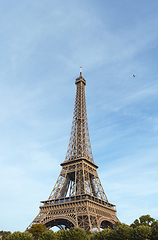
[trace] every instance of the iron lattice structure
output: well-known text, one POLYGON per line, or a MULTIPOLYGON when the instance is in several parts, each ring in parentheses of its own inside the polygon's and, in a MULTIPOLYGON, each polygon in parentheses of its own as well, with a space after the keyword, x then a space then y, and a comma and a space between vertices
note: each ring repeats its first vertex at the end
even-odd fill
POLYGON ((72 126, 68 148, 66 155, 65 161, 61 163, 62 169, 55 185, 47 201, 41 201, 40 212, 28 227, 27 231, 33 224, 38 223, 45 224, 48 229, 54 226, 57 226, 61 229, 68 229, 73 226, 78 227, 91 232, 95 229, 105 228, 109 226, 113 227, 115 222, 119 221, 116 215, 115 205, 110 203, 109 202, 100 181, 97 171, 98 166, 94 163, 89 134, 86 105, 85 90, 86 81, 82 76, 82 72, 80 69, 80 76, 76 80, 76 94, 72 125, 72 126))

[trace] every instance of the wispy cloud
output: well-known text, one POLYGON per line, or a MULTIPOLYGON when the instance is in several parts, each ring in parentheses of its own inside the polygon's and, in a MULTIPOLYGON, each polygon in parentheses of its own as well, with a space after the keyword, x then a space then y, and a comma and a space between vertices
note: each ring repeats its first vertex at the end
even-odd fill
POLYGON ((46 199, 51 191, 60 172, 60 163, 64 161, 70 133, 75 92, 74 80, 79 74, 79 67, 83 65, 83 74, 87 81, 86 91, 89 125, 95 161, 100 167, 98 172, 104 188, 110 201, 117 205, 119 219, 129 224, 142 214, 148 213, 157 218, 157 164, 157 134, 158 126, 157 105, 158 101, 157 94, 157 35, 157 3, 153 1, 150 5, 142 0, 138 3, 130 2, 126 3, 110 1, 100 3, 79 1, 73 2, 46 2, 39 1, 17 2, 8 1, 1 3, 0 83, 0 166, 1 172, 0 176, 1 204, 1 229, 6 230, 24 230, 33 219, 38 212, 39 201, 46 199))

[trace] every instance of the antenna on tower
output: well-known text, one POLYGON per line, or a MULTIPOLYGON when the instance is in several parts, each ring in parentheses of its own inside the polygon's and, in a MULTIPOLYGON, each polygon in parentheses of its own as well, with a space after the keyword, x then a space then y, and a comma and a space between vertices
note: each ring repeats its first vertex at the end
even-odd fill
POLYGON ((80 67, 80 76, 82 76, 82 67, 80 67))

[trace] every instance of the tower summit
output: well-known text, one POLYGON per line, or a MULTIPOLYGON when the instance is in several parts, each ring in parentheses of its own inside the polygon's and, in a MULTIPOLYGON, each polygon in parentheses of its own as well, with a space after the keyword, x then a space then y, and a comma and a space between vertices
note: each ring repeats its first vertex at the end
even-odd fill
POLYGON ((88 125, 87 113, 86 106, 85 89, 86 81, 82 76, 82 69, 80 66, 80 77, 77 78, 75 82, 77 88, 76 89, 76 94, 74 110, 72 125, 72 126, 69 143, 65 161, 68 161, 76 159, 76 160, 82 157, 83 157, 90 161, 94 163, 91 146, 89 134, 88 125))
POLYGON ((28 227, 27 231, 33 224, 38 223, 45 224, 48 229, 54 226, 57 226, 61 229, 68 229, 71 227, 78 227, 90 232, 97 228, 100 232, 100 228, 113 227, 115 222, 119 221, 116 215, 115 205, 109 203, 97 173, 98 166, 94 163, 91 146, 88 125, 88 120, 87 116, 85 92, 86 81, 82 76, 82 69, 80 66, 80 76, 75 80, 76 88, 76 93, 72 125, 68 147, 65 160, 61 165, 62 169, 54 187, 47 201, 41 201, 40 212, 28 227))

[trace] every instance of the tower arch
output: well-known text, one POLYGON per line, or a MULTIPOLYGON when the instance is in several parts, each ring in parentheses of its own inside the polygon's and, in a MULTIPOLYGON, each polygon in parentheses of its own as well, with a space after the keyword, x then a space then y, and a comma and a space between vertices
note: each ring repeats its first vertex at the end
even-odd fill
POLYGON ((48 219, 44 220, 44 224, 46 225, 47 229, 49 229, 55 226, 59 228, 60 229, 70 229, 72 227, 76 227, 76 223, 72 217, 66 216, 62 216, 63 215, 59 216, 54 216, 48 219))
POLYGON ((100 229, 110 228, 108 227, 113 228, 114 228, 115 223, 116 222, 106 217, 101 217, 99 220, 99 225, 100 229))

